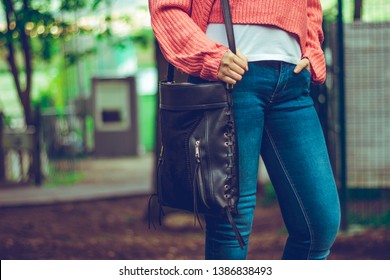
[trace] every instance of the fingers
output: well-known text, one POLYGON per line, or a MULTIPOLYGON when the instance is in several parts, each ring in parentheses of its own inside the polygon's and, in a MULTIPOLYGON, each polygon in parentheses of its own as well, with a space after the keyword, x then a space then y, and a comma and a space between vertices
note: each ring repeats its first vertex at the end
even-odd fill
POLYGON ((230 84, 235 84, 236 82, 241 80, 243 75, 244 75, 245 71, 248 71, 248 61, 246 57, 242 55, 240 51, 238 50, 236 55, 230 51, 226 52, 222 58, 218 72, 218 78, 223 81, 230 84))
POLYGON ((240 52, 241 51, 237 49, 237 52, 236 57, 240 58, 237 61, 235 58, 235 62, 243 69, 245 69, 245 71, 248 71, 249 70, 248 65, 248 59, 240 52))
POLYGON ((302 70, 306 68, 310 73, 310 63, 308 59, 306 58, 304 58, 299 61, 294 69, 294 73, 297 74, 301 72, 302 70))

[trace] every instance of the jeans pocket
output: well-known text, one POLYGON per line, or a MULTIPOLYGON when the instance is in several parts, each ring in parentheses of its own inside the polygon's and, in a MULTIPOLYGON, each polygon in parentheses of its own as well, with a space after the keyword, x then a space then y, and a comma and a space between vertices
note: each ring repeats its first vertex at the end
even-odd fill
POLYGON ((311 79, 312 78, 311 73, 308 69, 304 68, 299 74, 298 72, 298 76, 299 76, 303 77, 303 81, 308 89, 310 89, 310 85, 311 79), (299 75, 300 74, 302 75, 299 75))
POLYGON ((304 73, 302 74, 309 77, 310 80, 311 78, 311 72, 306 68, 305 68, 300 72, 304 73))

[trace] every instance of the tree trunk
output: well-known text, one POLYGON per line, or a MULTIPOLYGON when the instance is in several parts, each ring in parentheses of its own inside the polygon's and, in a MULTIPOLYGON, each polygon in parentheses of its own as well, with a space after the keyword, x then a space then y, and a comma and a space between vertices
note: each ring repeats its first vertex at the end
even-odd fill
POLYGON ((1 141, 3 139, 4 123, 3 118, 4 116, 2 112, 0 112, 0 179, 0 183, 5 182, 5 154, 3 146, 3 141, 1 141))
POLYGON ((19 96, 20 101, 23 109, 25 122, 27 126, 34 125, 34 121, 33 114, 31 106, 31 90, 27 91, 29 92, 25 91, 20 93, 19 96))
POLYGON ((354 0, 354 21, 360 21, 361 19, 362 14, 363 0, 354 0))
MULTIPOLYGON (((32 63, 31 42, 29 37, 25 31, 25 21, 27 17, 23 16, 21 20, 18 16, 18 13, 15 9, 13 0, 4 0, 3 3, 5 10, 5 15, 7 24, 6 45, 8 51, 8 55, 7 59, 11 74, 12 74, 16 90, 23 109, 26 125, 33 125, 34 123, 31 106, 32 73, 33 75, 32 63), (19 67, 16 57, 16 38, 13 37, 15 27, 14 23, 16 20, 16 26, 18 33, 18 37, 20 41, 21 51, 23 57, 24 67, 19 67), (21 82, 20 70, 24 68, 25 74, 25 79, 24 83, 21 82), (25 86, 22 89, 22 83, 25 86)), ((29 13, 29 0, 23 0, 23 7, 22 9, 23 13, 29 13)))

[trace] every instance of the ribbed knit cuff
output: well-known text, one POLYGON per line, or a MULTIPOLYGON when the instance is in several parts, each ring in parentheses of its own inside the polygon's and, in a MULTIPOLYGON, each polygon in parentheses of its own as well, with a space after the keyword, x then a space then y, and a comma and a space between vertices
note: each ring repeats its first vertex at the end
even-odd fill
POLYGON ((228 50, 227 48, 221 45, 219 47, 220 51, 215 53, 207 54, 204 57, 203 65, 202 69, 200 73, 200 78, 212 81, 217 81, 218 79, 218 72, 219 68, 222 58, 228 50))
POLYGON ((302 54, 302 58, 306 58, 309 60, 310 64, 311 71, 312 81, 319 84, 323 84, 325 82, 326 78, 326 65, 324 55, 321 49, 321 51, 320 51, 312 49, 307 49, 303 55, 302 54))

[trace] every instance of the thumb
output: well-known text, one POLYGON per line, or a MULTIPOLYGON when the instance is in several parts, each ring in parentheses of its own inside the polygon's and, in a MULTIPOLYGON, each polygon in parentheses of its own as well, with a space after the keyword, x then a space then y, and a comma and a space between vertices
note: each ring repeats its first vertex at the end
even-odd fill
POLYGON ((294 73, 296 74, 300 73, 303 69, 304 67, 301 62, 299 62, 294 69, 294 73))
POLYGON ((308 59, 304 58, 303 59, 299 61, 294 69, 294 73, 297 74, 299 73, 305 68, 309 65, 309 63, 308 59))

